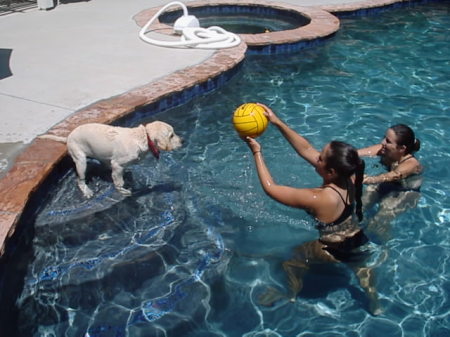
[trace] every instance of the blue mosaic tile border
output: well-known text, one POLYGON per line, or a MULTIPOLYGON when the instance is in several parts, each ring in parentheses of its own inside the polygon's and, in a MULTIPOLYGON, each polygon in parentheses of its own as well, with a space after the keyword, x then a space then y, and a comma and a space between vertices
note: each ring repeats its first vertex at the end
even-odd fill
POLYGON ((203 95, 223 86, 237 74, 241 68, 244 60, 230 70, 226 71, 215 77, 179 92, 174 92, 167 95, 156 102, 154 102, 137 109, 126 116, 115 121, 112 125, 121 126, 134 126, 140 123, 138 122, 156 114, 184 104, 199 96, 203 95))
POLYGON ((406 1, 398 2, 383 6, 379 7, 368 8, 364 8, 356 10, 333 12, 331 13, 339 18, 360 17, 380 14, 388 10, 409 7, 415 6, 428 3, 439 2, 449 2, 449 0, 410 0, 406 1))
POLYGON ((314 39, 314 40, 303 41, 299 41, 294 43, 278 44, 265 45, 261 46, 248 46, 247 53, 245 54, 252 55, 272 55, 294 53, 306 49, 316 47, 322 45, 334 36, 333 34, 326 37, 314 39))

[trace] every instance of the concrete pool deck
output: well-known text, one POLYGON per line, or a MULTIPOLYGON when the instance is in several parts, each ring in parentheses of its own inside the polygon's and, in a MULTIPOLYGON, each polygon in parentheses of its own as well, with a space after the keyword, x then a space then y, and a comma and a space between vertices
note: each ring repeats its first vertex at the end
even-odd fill
MULTIPOLYGON (((0 16, 1 46, 1 61, 7 62, 11 73, 0 79, 0 177, 0 256, 4 253, 6 239, 11 237, 29 199, 57 164, 66 154, 65 146, 49 140, 38 139, 34 137, 47 132, 65 136, 78 125, 90 122, 110 123, 145 105, 157 102, 171 94, 193 88, 234 68, 245 58, 246 42, 230 49, 210 50, 164 48, 143 43, 138 36, 139 26, 151 17, 145 15, 145 10, 164 5, 170 2, 162 0, 93 0, 61 4, 48 11, 41 11, 36 8, 23 12, 0 16)), ((366 8, 387 6, 403 0, 306 0, 254 1, 250 0, 238 2, 279 6, 301 6, 327 19, 329 23, 317 25, 314 30, 304 29, 301 38, 313 40, 330 34, 339 27, 339 21, 325 12, 348 12, 366 8)), ((282 32, 276 36, 264 36, 269 44, 288 37, 282 32)), ((223 1, 194 1, 209 5, 223 1)), ((188 5, 193 1, 184 1, 188 5)))

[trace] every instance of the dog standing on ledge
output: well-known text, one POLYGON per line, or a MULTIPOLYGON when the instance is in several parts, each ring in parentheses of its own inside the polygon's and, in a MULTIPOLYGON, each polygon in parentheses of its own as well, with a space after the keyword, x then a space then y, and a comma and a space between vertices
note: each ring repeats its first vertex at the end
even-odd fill
POLYGON ((138 160, 141 154, 151 151, 156 158, 159 159, 159 151, 171 151, 180 148, 183 140, 176 135, 172 126, 166 123, 159 121, 150 123, 133 128, 117 127, 104 124, 94 123, 90 123, 79 126, 72 131, 67 138, 50 135, 43 135, 38 137, 66 143, 68 151, 75 164, 78 178, 78 185, 83 194, 87 198, 91 198, 93 194, 92 190, 86 184, 85 177, 87 165, 87 158, 94 158, 105 164, 109 164, 112 170, 112 179, 116 189, 124 195, 130 195, 131 191, 124 188, 123 171, 125 165, 133 161, 138 160))

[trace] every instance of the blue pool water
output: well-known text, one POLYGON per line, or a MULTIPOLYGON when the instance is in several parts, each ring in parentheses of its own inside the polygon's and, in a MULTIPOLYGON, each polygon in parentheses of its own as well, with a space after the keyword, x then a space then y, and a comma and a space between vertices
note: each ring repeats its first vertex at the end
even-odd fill
MULTIPOLYGON (((14 297, 16 308, 2 309, 1 327, 10 331, 9 336, 129 336, 248 337, 271 336, 424 336, 441 337, 450 335, 450 199, 450 158, 448 147, 450 124, 450 36, 450 9, 447 1, 408 8, 393 9, 376 16, 343 19, 341 30, 323 45, 294 54, 273 57, 249 56, 242 69, 225 87, 182 106, 151 117, 172 124, 185 141, 183 148, 171 153, 163 153, 159 163, 150 155, 128 168, 125 180, 134 190, 132 197, 122 198, 112 187, 107 171, 92 163, 90 184, 97 194, 93 200, 85 201, 77 189, 73 170, 68 170, 34 217, 22 225, 28 229, 23 235, 31 238, 31 244, 14 253, 7 267, 11 273, 3 277, 2 298, 14 297), (388 126, 400 122, 412 126, 423 145, 417 156, 425 166, 424 182, 417 206, 406 210, 391 221, 388 241, 372 237, 373 269, 384 313, 374 317, 367 312, 367 301, 354 275, 344 266, 324 266, 305 277, 305 286, 295 304, 281 302, 270 308, 259 306, 256 298, 269 287, 286 288, 286 280, 279 263, 290 256, 293 246, 319 237, 306 212, 279 205, 264 194, 257 178, 249 151, 232 129, 231 114, 238 105, 249 100, 267 103, 286 121, 319 148, 332 139, 344 140, 360 147, 379 141, 388 126)), ((302 187, 318 186, 321 182, 312 168, 296 156, 276 130, 270 127, 260 138, 268 165, 278 183, 302 187)), ((367 159, 368 173, 380 172, 376 159, 367 159)), ((374 213, 368 211, 363 226, 367 225, 374 213)))

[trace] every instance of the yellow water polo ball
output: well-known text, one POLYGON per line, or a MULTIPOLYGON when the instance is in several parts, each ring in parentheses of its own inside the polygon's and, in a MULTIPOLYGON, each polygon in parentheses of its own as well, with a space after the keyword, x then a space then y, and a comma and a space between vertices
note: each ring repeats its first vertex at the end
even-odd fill
POLYGON ((264 113, 264 108, 256 103, 245 103, 238 107, 234 112, 232 122, 234 126, 240 137, 250 137, 255 138, 261 135, 266 129, 268 125, 268 120, 264 113))

